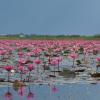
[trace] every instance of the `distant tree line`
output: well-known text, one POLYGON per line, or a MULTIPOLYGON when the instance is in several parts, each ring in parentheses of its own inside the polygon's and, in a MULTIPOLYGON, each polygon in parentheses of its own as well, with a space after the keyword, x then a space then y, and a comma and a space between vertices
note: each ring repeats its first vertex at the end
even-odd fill
POLYGON ((62 39, 65 38, 63 39, 70 38, 84 38, 88 39, 91 38, 89 39, 94 38, 100 38, 100 34, 90 35, 92 36, 82 35, 42 35, 32 34, 28 34, 21 33, 17 34, 8 34, 0 36, 0 37, 9 38, 24 38, 28 39, 26 38, 32 39, 36 39, 34 38, 39 39, 53 39, 51 38, 55 39, 59 38, 57 39, 62 39))

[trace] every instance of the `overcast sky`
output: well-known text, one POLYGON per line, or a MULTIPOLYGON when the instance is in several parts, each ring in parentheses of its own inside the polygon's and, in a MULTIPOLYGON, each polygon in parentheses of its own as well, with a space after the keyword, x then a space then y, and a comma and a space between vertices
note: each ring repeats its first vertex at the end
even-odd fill
POLYGON ((26 33, 45 34, 93 34, 100 33, 100 0, 0 0, 0 32, 1 34, 12 33, 10 34, 17 33, 26 33))

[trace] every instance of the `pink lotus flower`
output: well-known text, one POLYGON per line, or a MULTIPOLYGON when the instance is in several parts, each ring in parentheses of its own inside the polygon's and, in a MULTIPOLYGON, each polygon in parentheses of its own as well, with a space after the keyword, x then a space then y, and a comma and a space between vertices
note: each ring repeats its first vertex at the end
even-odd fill
POLYGON ((72 54, 69 56, 73 59, 76 59, 78 57, 77 54, 72 54))
POLYGON ((30 56, 34 53, 30 52, 29 52, 25 55, 30 56))
POLYGON ((24 69, 24 67, 23 66, 19 66, 18 68, 20 71, 20 76, 21 74, 20 78, 21 76, 21 82, 22 80, 22 76, 24 69))
POLYGON ((29 72, 30 70, 29 75, 28 82, 31 78, 30 77, 30 73, 34 68, 35 67, 31 64, 28 65, 28 68, 29 72))
POLYGON ((7 71, 11 71, 13 68, 14 67, 7 65, 9 66, 5 66, 5 68, 7 71))
POLYGON ((58 61, 54 59, 55 60, 53 60, 50 62, 52 66, 53 64, 54 70, 54 78, 55 76, 55 66, 59 64, 59 62, 58 61))
POLYGON ((14 68, 11 66, 5 66, 5 68, 8 72, 8 81, 9 83, 9 78, 10 74, 9 76, 10 71, 14 68))
POLYGON ((38 65, 39 64, 41 64, 41 60, 37 59, 36 58, 33 62, 38 65))
POLYGON ((62 57, 57 57, 55 58, 58 62, 58 72, 59 70, 59 65, 62 60, 62 57))
POLYGON ((5 51, 1 50, 0 51, 0 55, 4 55, 5 53, 5 51))
POLYGON ((99 63, 100 61, 100 57, 97 57, 96 59, 99 63))
POLYGON ((20 57, 23 56, 23 52, 18 52, 18 54, 20 57))
POLYGON ((33 50, 33 52, 35 55, 39 55, 39 54, 42 50, 38 48, 37 48, 33 50))
POLYGON ((17 61, 21 64, 23 64, 27 61, 25 59, 21 58, 17 61))
POLYGON ((77 54, 73 53, 74 54, 70 54, 70 56, 73 60, 73 64, 72 67, 74 67, 75 59, 79 56, 77 54))
POLYGON ((55 58, 58 62, 62 61, 63 58, 61 57, 57 57, 55 58))
POLYGON ((23 66, 19 66, 18 68, 22 73, 24 71, 24 67, 23 66))
POLYGON ((41 64, 41 60, 37 59, 36 58, 33 62, 36 64, 37 64, 37 73, 39 73, 39 66, 38 65, 41 64))
POLYGON ((29 71, 35 70, 34 69, 35 67, 31 64, 29 64, 28 67, 29 71))
POLYGON ((54 59, 53 61, 52 59, 51 63, 50 61, 51 65, 55 66, 58 65, 58 61, 54 59))

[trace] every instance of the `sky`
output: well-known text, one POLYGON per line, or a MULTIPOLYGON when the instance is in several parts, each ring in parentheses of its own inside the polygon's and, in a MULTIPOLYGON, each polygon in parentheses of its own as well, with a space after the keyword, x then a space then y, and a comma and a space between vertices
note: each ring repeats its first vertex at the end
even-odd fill
POLYGON ((14 34, 18 33, 35 34, 76 34, 87 35, 96 34, 100 33, 100 0, 0 0, 0 34, 14 34))

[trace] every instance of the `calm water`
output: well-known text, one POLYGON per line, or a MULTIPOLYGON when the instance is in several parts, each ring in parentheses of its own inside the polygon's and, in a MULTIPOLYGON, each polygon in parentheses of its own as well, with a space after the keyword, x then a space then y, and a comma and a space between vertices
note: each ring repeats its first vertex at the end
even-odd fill
MULTIPOLYGON (((54 85, 50 86, 46 85, 30 85, 30 90, 33 94, 33 98, 31 99, 28 100, 30 100, 100 100, 100 84, 85 84, 73 83, 75 84, 70 83, 70 84, 59 85, 55 85, 55 89, 54 90, 54 85)), ((10 86, 9 90, 12 94, 13 99, 11 100, 27 100, 29 99, 27 97, 27 96, 29 92, 29 87, 25 87, 23 94, 24 95, 21 95, 11 87, 10 86)), ((5 93, 7 92, 8 88, 7 86, 3 87, 0 87, 0 100, 6 100, 5 97, 5 93)))

